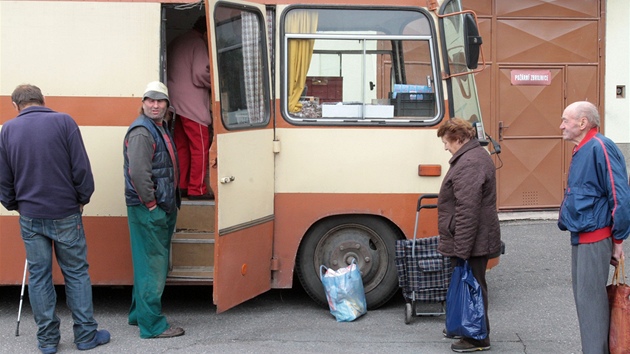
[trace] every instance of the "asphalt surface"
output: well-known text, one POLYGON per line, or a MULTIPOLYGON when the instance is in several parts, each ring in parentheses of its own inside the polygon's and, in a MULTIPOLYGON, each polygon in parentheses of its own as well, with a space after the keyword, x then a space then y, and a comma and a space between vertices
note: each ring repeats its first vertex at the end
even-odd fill
MULTIPOLYGON (((130 287, 95 287, 94 292, 95 316, 101 328, 110 330, 113 338, 109 344, 93 349, 90 353, 363 353, 449 353, 452 340, 443 338, 444 316, 430 317, 413 317, 409 326, 404 323, 404 301, 399 292, 385 307, 371 311, 354 322, 340 323, 325 309, 315 305, 299 286, 288 290, 273 290, 217 316, 212 300, 212 287, 183 287, 167 286, 162 309, 173 325, 186 328, 186 336, 169 339, 139 339, 138 328, 127 325, 126 317, 131 295, 130 287)), ((502 256, 500 264, 488 272, 492 351, 498 353, 580 353, 581 349, 570 279, 570 255, 569 234, 558 231, 554 221, 538 220, 502 221, 502 237, 506 244, 506 254, 502 256)), ((24 302, 19 336, 15 336, 20 287, 0 287, 0 353, 37 353, 36 330, 28 302, 24 302)), ((58 353, 78 352, 73 342, 71 316, 65 305, 62 287, 58 289, 58 314, 61 319, 62 337, 58 353)))

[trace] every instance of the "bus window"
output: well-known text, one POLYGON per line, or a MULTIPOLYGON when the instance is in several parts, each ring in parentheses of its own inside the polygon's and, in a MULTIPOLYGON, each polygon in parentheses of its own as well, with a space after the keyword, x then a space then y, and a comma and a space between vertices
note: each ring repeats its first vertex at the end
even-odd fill
POLYGON ((257 12, 223 6, 218 6, 215 12, 215 34, 217 39, 218 71, 220 90, 221 114, 223 124, 228 129, 264 126, 269 122, 269 90, 266 77, 267 73, 266 50, 263 37, 265 33, 261 16, 257 12))
POLYGON ((332 9, 290 8, 283 17, 283 86, 282 105, 285 118, 293 124, 334 124, 363 125, 368 124, 435 125, 442 117, 441 88, 435 81, 440 77, 433 29, 425 12, 381 9, 332 9))

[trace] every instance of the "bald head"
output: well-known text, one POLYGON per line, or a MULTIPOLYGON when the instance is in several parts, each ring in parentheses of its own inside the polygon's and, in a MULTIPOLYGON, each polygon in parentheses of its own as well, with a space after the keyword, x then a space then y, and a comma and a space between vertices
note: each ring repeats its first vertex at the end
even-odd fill
POLYGON ((594 104, 587 101, 578 101, 569 105, 565 110, 566 113, 568 111, 574 114, 578 118, 585 117, 589 125, 589 129, 593 127, 599 127, 600 123, 600 117, 597 108, 594 104))
POLYGON ((566 107, 563 113, 562 120, 560 127, 564 140, 579 144, 590 130, 595 127, 599 127, 600 119, 597 107, 592 103, 585 101, 579 101, 573 103, 566 107))

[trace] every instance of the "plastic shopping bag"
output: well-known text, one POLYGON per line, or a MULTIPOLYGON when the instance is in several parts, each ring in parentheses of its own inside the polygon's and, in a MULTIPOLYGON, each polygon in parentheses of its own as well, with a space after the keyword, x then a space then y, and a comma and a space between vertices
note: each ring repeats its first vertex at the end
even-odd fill
POLYGON ((459 336, 481 340, 487 337, 488 334, 481 287, 474 277, 471 269, 467 261, 460 261, 454 268, 450 283, 446 297, 446 331, 448 335, 459 336))
POLYGON ((352 321, 359 317, 367 312, 367 308, 364 289, 361 275, 355 262, 345 268, 341 268, 336 271, 322 265, 320 268, 320 277, 325 290, 331 314, 340 322, 352 321), (322 274, 325 269, 325 274, 322 274))

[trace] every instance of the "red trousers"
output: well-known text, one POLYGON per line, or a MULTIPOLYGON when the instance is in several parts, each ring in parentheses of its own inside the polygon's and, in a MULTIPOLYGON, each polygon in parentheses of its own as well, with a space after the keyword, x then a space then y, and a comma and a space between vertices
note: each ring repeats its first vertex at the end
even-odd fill
POLYGON ((179 185, 180 189, 187 189, 189 195, 201 195, 209 193, 205 184, 205 177, 208 169, 210 140, 208 127, 182 116, 178 116, 175 122, 174 135, 174 139, 179 159, 180 181, 179 185))

